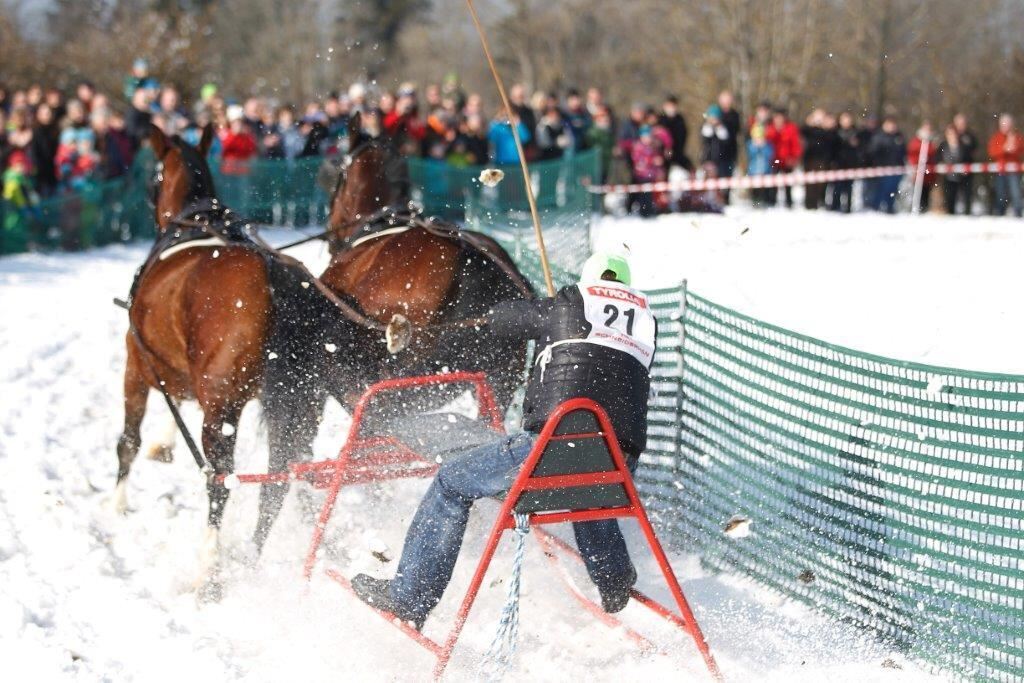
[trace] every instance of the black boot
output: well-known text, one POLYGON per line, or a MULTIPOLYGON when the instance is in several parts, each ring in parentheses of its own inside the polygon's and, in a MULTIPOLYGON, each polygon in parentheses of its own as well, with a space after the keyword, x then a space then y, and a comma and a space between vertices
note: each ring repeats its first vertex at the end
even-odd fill
POLYGON ((625 581, 619 582, 606 587, 598 586, 601 598, 602 606, 606 613, 616 613, 624 609, 628 602, 630 597, 630 592, 637 579, 636 569, 630 566, 630 573, 625 581))
POLYGON ((359 599, 376 609, 390 613, 404 621, 412 622, 416 630, 421 630, 425 621, 425 617, 413 614, 403 609, 391 598, 389 589, 390 585, 390 580, 375 578, 365 574, 358 574, 351 581, 352 588, 359 599))

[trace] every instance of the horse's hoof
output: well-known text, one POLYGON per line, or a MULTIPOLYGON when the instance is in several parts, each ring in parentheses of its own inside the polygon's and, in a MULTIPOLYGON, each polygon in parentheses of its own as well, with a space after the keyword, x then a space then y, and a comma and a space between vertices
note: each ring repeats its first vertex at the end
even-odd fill
POLYGON ((124 481, 118 483, 110 496, 106 501, 104 506, 113 514, 120 516, 126 515, 128 507, 127 508, 126 486, 124 481))
POLYGON ((148 459, 154 461, 162 463, 173 463, 173 447, 166 444, 154 444, 149 450, 147 455, 148 459))
POLYGON ((224 587, 220 580, 215 578, 209 578, 198 587, 196 593, 196 599, 201 604, 212 604, 219 603, 222 599, 224 595, 224 587))

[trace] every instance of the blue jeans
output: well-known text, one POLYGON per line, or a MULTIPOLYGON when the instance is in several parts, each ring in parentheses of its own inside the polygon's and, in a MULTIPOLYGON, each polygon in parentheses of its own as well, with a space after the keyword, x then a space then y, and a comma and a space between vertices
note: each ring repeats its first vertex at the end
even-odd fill
MULTIPOLYGON (((508 491, 537 439, 535 434, 523 432, 472 449, 444 463, 423 499, 409 528, 395 578, 390 582, 390 597, 409 614, 425 617, 439 602, 450 580, 462 543, 472 504, 480 498, 495 496, 508 491)), ((615 589, 631 579, 634 571, 617 520, 574 523, 576 541, 591 578, 599 588, 615 589)), ((635 459, 629 458, 630 467, 635 467, 635 459)))
POLYGON ((884 176, 875 179, 875 196, 871 202, 871 206, 874 210, 883 211, 891 214, 895 212, 896 197, 903 176, 896 175, 894 176, 884 176))
POLYGON ((995 200, 994 213, 1001 216, 1006 214, 1008 206, 1012 205, 1014 213, 1017 217, 1021 217, 1024 212, 1024 203, 1022 203, 1022 193, 1020 179, 1020 175, 1016 173, 996 174, 994 180, 995 200))

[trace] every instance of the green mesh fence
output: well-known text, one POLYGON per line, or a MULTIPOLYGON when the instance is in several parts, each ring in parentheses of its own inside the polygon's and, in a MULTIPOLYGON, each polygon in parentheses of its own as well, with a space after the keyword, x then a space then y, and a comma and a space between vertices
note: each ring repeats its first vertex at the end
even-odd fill
MULTIPOLYGON (((593 195, 585 191, 585 185, 599 177, 599 156, 591 150, 564 159, 530 164, 531 185, 535 194, 547 252, 562 285, 574 280, 568 273, 578 272, 590 252, 590 224, 593 213, 593 195)), ((496 188, 483 187, 476 179, 480 170, 467 171, 468 180, 465 192, 465 224, 469 227, 492 235, 506 246, 523 268, 538 278, 537 283, 543 288, 543 279, 538 260, 538 249, 521 170, 518 166, 502 167, 505 177, 496 188)))
MULTIPOLYGON (((521 170, 518 164, 497 166, 504 174, 504 179, 494 187, 484 186, 479 180, 480 171, 490 166, 456 166, 435 160, 415 158, 409 160, 409 171, 413 186, 414 199, 423 205, 427 213, 456 219, 480 217, 490 214, 499 215, 511 212, 526 213, 528 218, 528 204, 521 170)), ((542 212, 561 211, 581 206, 592 206, 593 198, 583 187, 584 183, 595 181, 599 176, 599 158, 596 150, 588 150, 560 159, 530 163, 531 185, 538 207, 542 212)))
POLYGON ((1022 680, 1024 665, 1024 377, 986 374, 894 361, 831 345, 749 318, 677 287, 650 293, 661 324, 650 413, 651 439, 638 475, 652 513, 680 546, 698 552, 711 568, 742 572, 783 593, 878 632, 916 658, 957 676, 998 681, 1022 680), (725 525, 736 519, 750 520, 748 536, 724 534, 725 525))
POLYGON ((317 174, 323 162, 323 157, 308 157, 291 160, 259 159, 250 162, 244 167, 245 173, 224 173, 217 162, 212 163, 215 186, 222 202, 250 220, 269 225, 298 227, 324 224, 329 206, 329 196, 316 182, 317 174))
POLYGON ((76 250, 130 240, 136 237, 150 237, 154 234, 152 211, 148 209, 143 198, 136 198, 131 190, 135 183, 129 178, 89 183, 76 192, 62 193, 27 207, 20 207, 0 200, 0 254, 17 253, 34 249, 53 249, 76 250))

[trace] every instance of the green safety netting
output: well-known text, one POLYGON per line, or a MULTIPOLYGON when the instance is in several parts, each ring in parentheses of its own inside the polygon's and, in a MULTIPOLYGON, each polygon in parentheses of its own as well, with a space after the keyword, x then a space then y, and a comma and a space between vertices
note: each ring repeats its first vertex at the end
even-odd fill
MULTIPOLYGON (((560 160, 530 164, 531 185, 535 194, 546 247, 555 275, 556 284, 567 284, 573 280, 569 273, 578 272, 590 252, 590 223, 594 210, 594 196, 586 191, 586 185, 599 175, 599 157, 592 149, 560 160)), ((465 225, 492 235, 505 245, 526 271, 537 279, 534 284, 543 285, 542 272, 536 257, 538 249, 521 170, 518 166, 501 167, 506 176, 496 188, 483 187, 476 179, 480 169, 465 169, 460 176, 463 187, 465 225)))
POLYGON ((88 183, 76 191, 62 194, 41 200, 29 206, 19 207, 0 199, 0 254, 18 253, 34 249, 54 249, 75 250, 129 240, 138 237, 150 237, 154 234, 152 212, 146 204, 144 196, 138 198, 132 190, 137 184, 130 178, 88 183))
POLYGON ((1001 681, 1021 680, 1024 661, 1024 376, 986 374, 896 361, 835 346, 741 315, 680 287, 650 293, 661 324, 649 421, 652 435, 637 476, 651 512, 679 546, 698 553, 711 568, 746 573, 771 588, 880 633, 915 658, 960 677, 1001 681), (750 534, 723 532, 732 525, 750 534))

